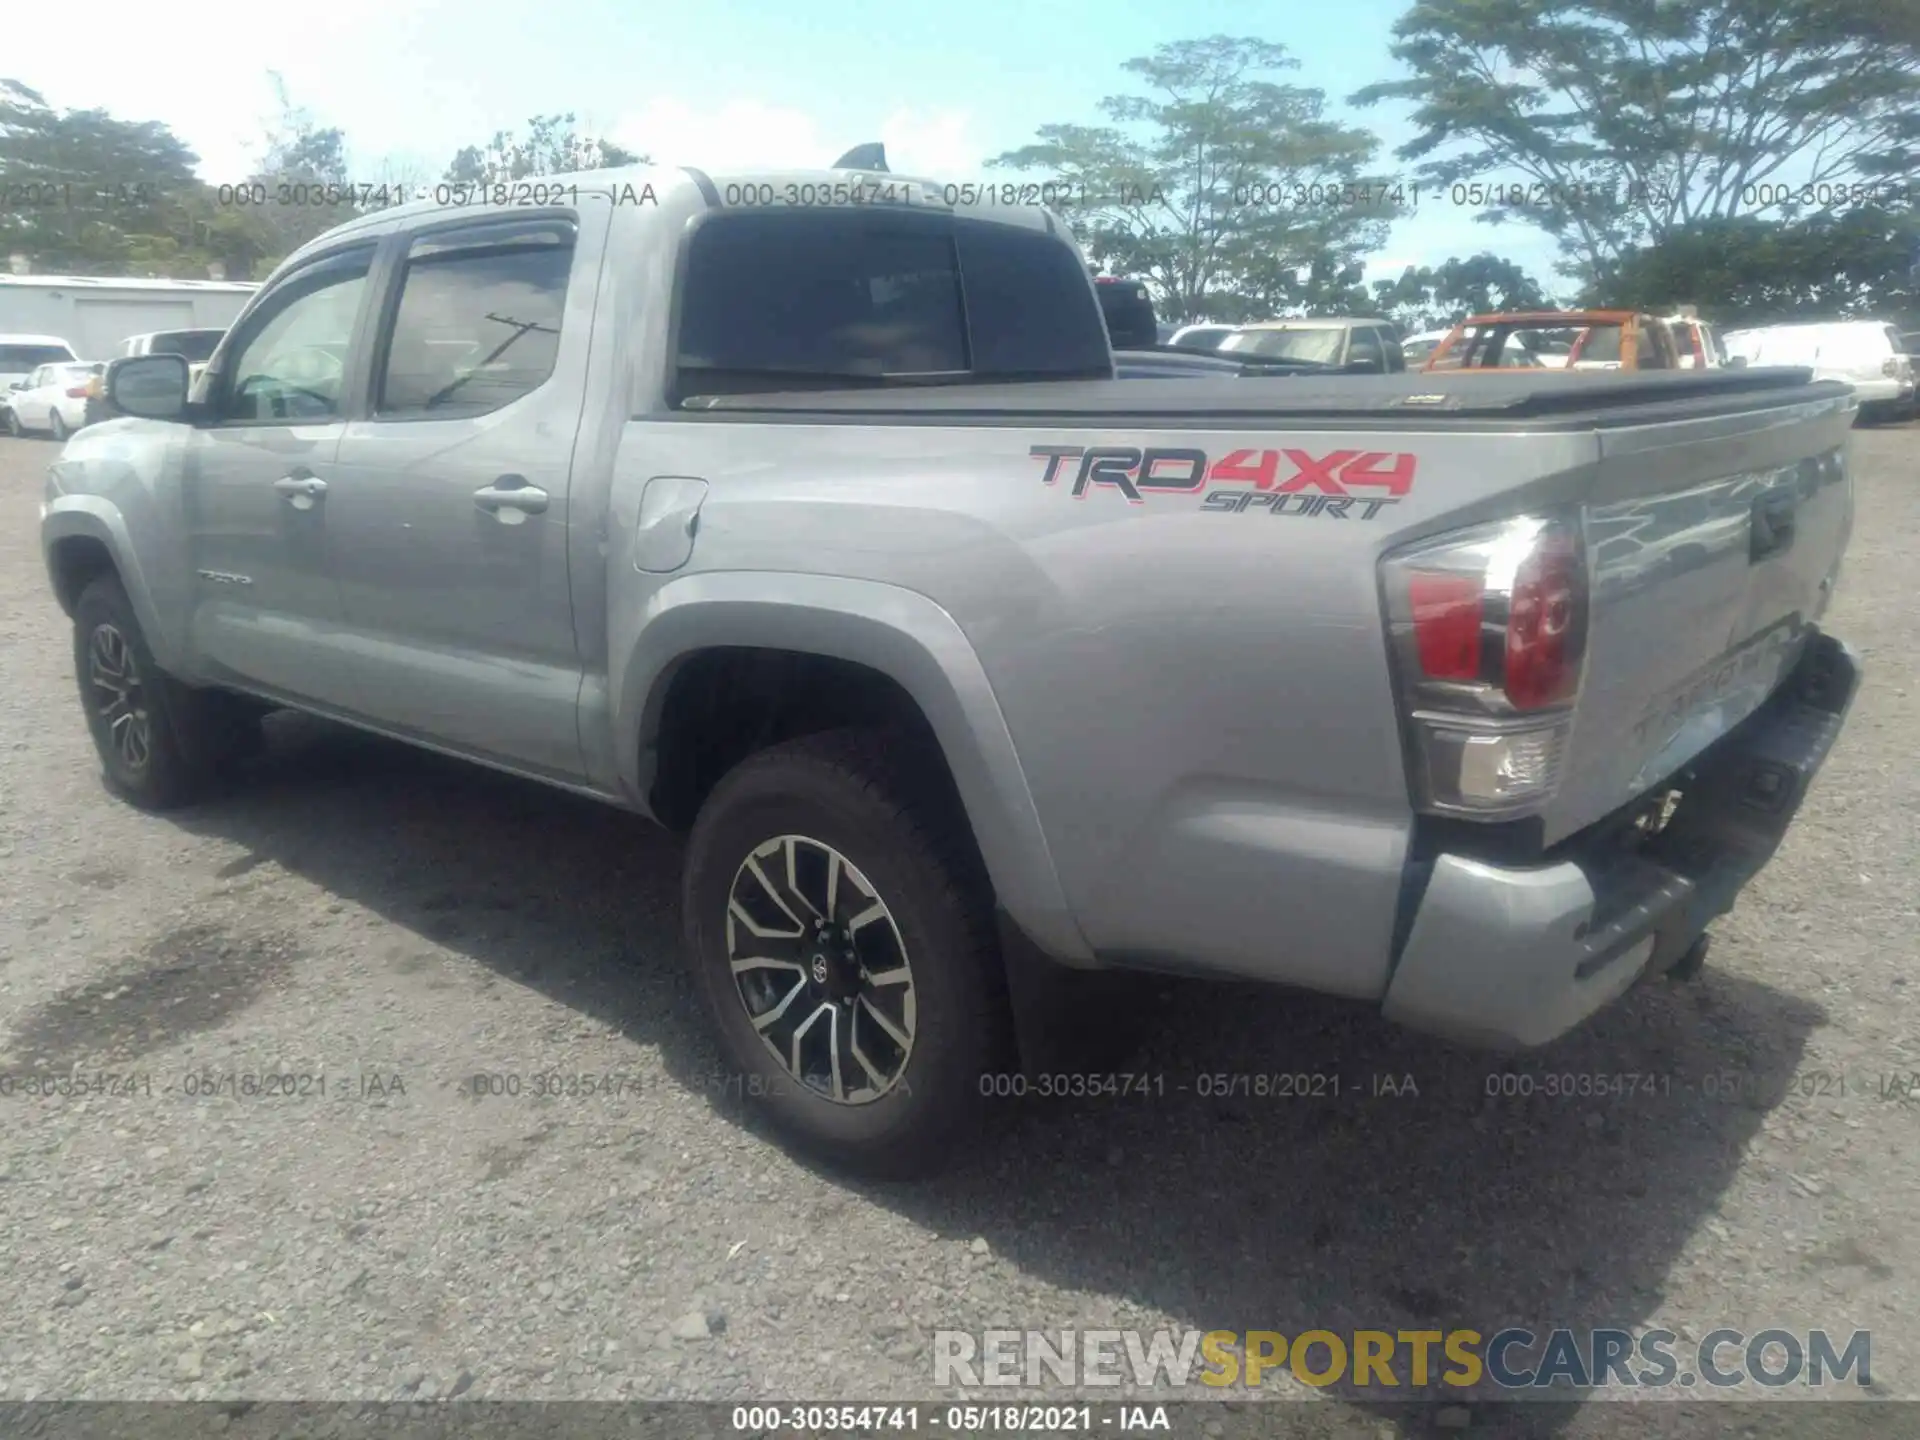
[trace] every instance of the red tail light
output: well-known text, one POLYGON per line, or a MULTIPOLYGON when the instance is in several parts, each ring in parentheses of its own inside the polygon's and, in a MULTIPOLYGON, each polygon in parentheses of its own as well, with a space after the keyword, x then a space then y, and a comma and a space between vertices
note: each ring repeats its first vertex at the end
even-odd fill
POLYGON ((67 398, 78 399, 86 399, 89 394, 89 386, 82 385, 67 389, 65 393, 67 398))
POLYGON ((1576 520, 1558 517, 1523 517, 1451 533, 1388 557, 1383 562, 1384 597, 1406 726, 1423 809, 1499 819, 1536 810, 1552 796, 1583 668, 1587 626, 1588 590, 1584 542, 1576 520))
POLYGON ((1531 711, 1554 705, 1571 696, 1577 684, 1580 639, 1572 630, 1584 607, 1584 569, 1574 536, 1557 532, 1543 537, 1516 573, 1508 604, 1505 653, 1505 693, 1516 709, 1531 711))
POLYGON ((1471 681, 1480 676, 1483 583, 1479 576, 1413 572, 1406 579, 1420 669, 1429 679, 1471 681))

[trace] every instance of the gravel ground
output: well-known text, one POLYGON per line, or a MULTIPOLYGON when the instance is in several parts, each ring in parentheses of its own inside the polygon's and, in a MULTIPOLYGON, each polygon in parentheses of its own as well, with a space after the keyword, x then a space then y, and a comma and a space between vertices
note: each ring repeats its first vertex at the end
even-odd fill
MULTIPOLYGON (((0 1072, 110 1071, 149 1078, 130 1096, 0 1099, 0 1398, 932 1398, 934 1328, 1498 1328, 1502 1325, 1871 1329, 1876 1394, 1920 1398, 1916 1107, 1877 1094, 1882 1078, 1920 1073, 1909 981, 1915 953, 1920 794, 1912 566, 1920 547, 1920 425, 1859 433, 1858 524, 1832 627, 1864 653, 1870 676, 1847 733, 1775 863, 1718 927, 1713 963, 1697 984, 1648 986, 1521 1070, 1665 1076, 1638 1099, 1488 1100, 1488 1059, 1399 1033, 1352 1006, 1244 989, 1181 987, 1138 1065, 1177 1086, 1204 1071, 1327 1071, 1343 1077, 1338 1101, 1161 1099, 1009 1104, 993 1147, 925 1187, 858 1186, 809 1169, 755 1133, 728 1093, 676 946, 677 845, 627 817, 555 793, 288 715, 256 775, 233 796, 167 819, 145 816, 106 795, 74 699, 67 625, 46 589, 35 526, 46 442, 0 442, 0 1072), (195 1094, 201 1077, 324 1074, 324 1094, 195 1094), (546 1071, 623 1076, 617 1098, 533 1098, 531 1075, 546 1071), (475 1096, 474 1073, 524 1077, 520 1096, 475 1096), (1372 1075, 1411 1077, 1418 1094, 1372 1095, 1372 1075)), ((1291 1432, 1378 1437, 1461 1423, 1488 1435, 1520 1423, 1570 1436, 1610 1432, 1620 1407, 1386 1406, 1274 1379, 1291 1432)))

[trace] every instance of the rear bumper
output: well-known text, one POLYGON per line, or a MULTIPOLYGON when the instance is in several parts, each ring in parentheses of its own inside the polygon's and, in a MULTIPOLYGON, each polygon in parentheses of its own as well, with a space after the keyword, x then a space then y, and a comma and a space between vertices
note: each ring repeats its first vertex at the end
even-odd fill
POLYGON ((1557 857, 1536 867, 1514 868, 1446 853, 1434 860, 1382 1005, 1389 1020, 1457 1040, 1501 1048, 1532 1048, 1556 1038, 1623 993, 1640 977, 1669 969, 1771 857, 1841 729, 1858 687, 1859 665, 1852 652, 1832 637, 1815 635, 1798 665, 1767 703, 1675 779, 1683 797, 1665 831, 1628 846, 1620 826, 1599 826, 1558 846, 1557 857))
POLYGON ((1857 399, 1861 404, 1890 405, 1896 404, 1913 397, 1914 387, 1913 381, 1903 381, 1894 377, 1855 378, 1850 376, 1837 376, 1853 387, 1857 399))

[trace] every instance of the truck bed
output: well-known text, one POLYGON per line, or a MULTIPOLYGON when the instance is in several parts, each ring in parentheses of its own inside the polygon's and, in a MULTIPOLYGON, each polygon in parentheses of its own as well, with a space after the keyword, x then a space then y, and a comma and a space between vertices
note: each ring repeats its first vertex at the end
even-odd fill
MULTIPOLYGON (((1799 368, 1707 371, 1107 380, 722 396, 653 426, 652 447, 679 429, 689 454, 650 453, 649 464, 681 467, 731 491, 698 446, 706 423, 793 426, 799 433, 778 443, 790 476, 829 475, 835 505, 864 493, 893 516, 907 493, 938 494, 939 504, 919 507, 891 582, 928 593, 957 615, 1062 607, 1032 676, 995 679, 1017 710, 1031 681, 1039 709, 1060 708, 1058 651, 1112 631, 1111 667, 1191 648, 1207 665, 1173 694, 1200 693, 1233 663, 1231 644, 1112 623, 1144 609, 1235 627, 1254 614, 1286 612, 1287 674, 1318 678, 1265 691, 1248 680, 1221 712, 1290 716, 1275 733, 1377 737, 1377 748, 1336 785, 1346 804, 1393 765, 1397 731, 1383 671, 1376 564, 1395 547, 1521 509, 1578 511, 1588 541, 1594 611, 1582 694, 1558 792, 1544 814, 1537 843, 1550 846, 1648 792, 1759 705, 1823 611, 1851 520, 1843 452, 1849 431, 1848 390, 1799 368), (1159 448, 1170 465, 1200 457, 1205 479, 1131 490, 1090 470, 1159 448), (977 568, 991 550, 1002 566, 978 594, 948 595, 937 555, 964 555, 977 568), (1791 511, 1792 538, 1763 557, 1750 541, 1757 504, 1791 511), (1070 551, 1077 584, 1062 588, 1054 573, 1070 551), (1257 461, 1285 483, 1255 483, 1257 461), (905 443, 900 430, 942 431, 905 443)), ((769 570, 791 562, 791 532, 783 529, 750 563, 769 570)), ((1209 773, 1255 775, 1260 761, 1209 759, 1209 773)), ((875 547, 867 544, 828 568, 872 568, 875 547)), ((1329 756, 1296 782, 1313 791, 1336 769, 1329 756)), ((1100 710, 1149 712, 1157 701, 1131 695, 1100 710)), ((1075 757, 1047 755, 1041 769, 1072 774, 1075 757)), ((709 506, 702 520, 718 534, 731 508, 709 506)), ((1155 723, 1176 734, 1185 699, 1155 723)), ((998 656, 1028 643, 982 639, 998 656)), ((1014 734, 1042 729, 1039 718, 1019 715, 1014 734)), ((1075 776, 1076 794, 1099 782, 1091 772, 1075 776)), ((1386 806, 1398 777, 1368 801, 1386 806)))
POLYGON ((1693 418, 1839 397, 1847 388, 1836 382, 1813 382, 1811 369, 1786 367, 1672 372, 1409 374, 1382 376, 1138 379, 943 386, 900 385, 881 388, 696 397, 690 410, 886 417, 901 423, 923 420, 938 424, 1123 419, 1140 428, 1181 428, 1254 418, 1307 425, 1324 419, 1355 428, 1572 430, 1693 418))

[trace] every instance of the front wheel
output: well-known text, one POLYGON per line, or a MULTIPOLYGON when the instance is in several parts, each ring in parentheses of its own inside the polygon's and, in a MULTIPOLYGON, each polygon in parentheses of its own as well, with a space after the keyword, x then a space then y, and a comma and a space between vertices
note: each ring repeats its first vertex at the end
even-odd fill
POLYGON ((74 608, 74 652, 77 680, 86 719, 110 788, 142 808, 161 810, 188 803, 212 789, 222 762, 247 754, 258 731, 258 725, 225 694, 189 687, 162 672, 154 660, 127 595, 116 576, 94 578, 82 592, 74 608))
POLYGON ((933 760, 893 737, 838 730, 781 744, 750 757, 720 783, 701 811, 690 839, 683 888, 684 933, 732 1072, 727 1087, 758 1106, 800 1147, 848 1168, 898 1178, 937 1170, 983 1110, 983 1079, 1007 1054, 1008 1020, 989 888, 961 814, 933 760))
POLYGON ((4 426, 6 434, 13 438, 21 438, 23 432, 17 414, 9 405, 4 411, 4 426))

